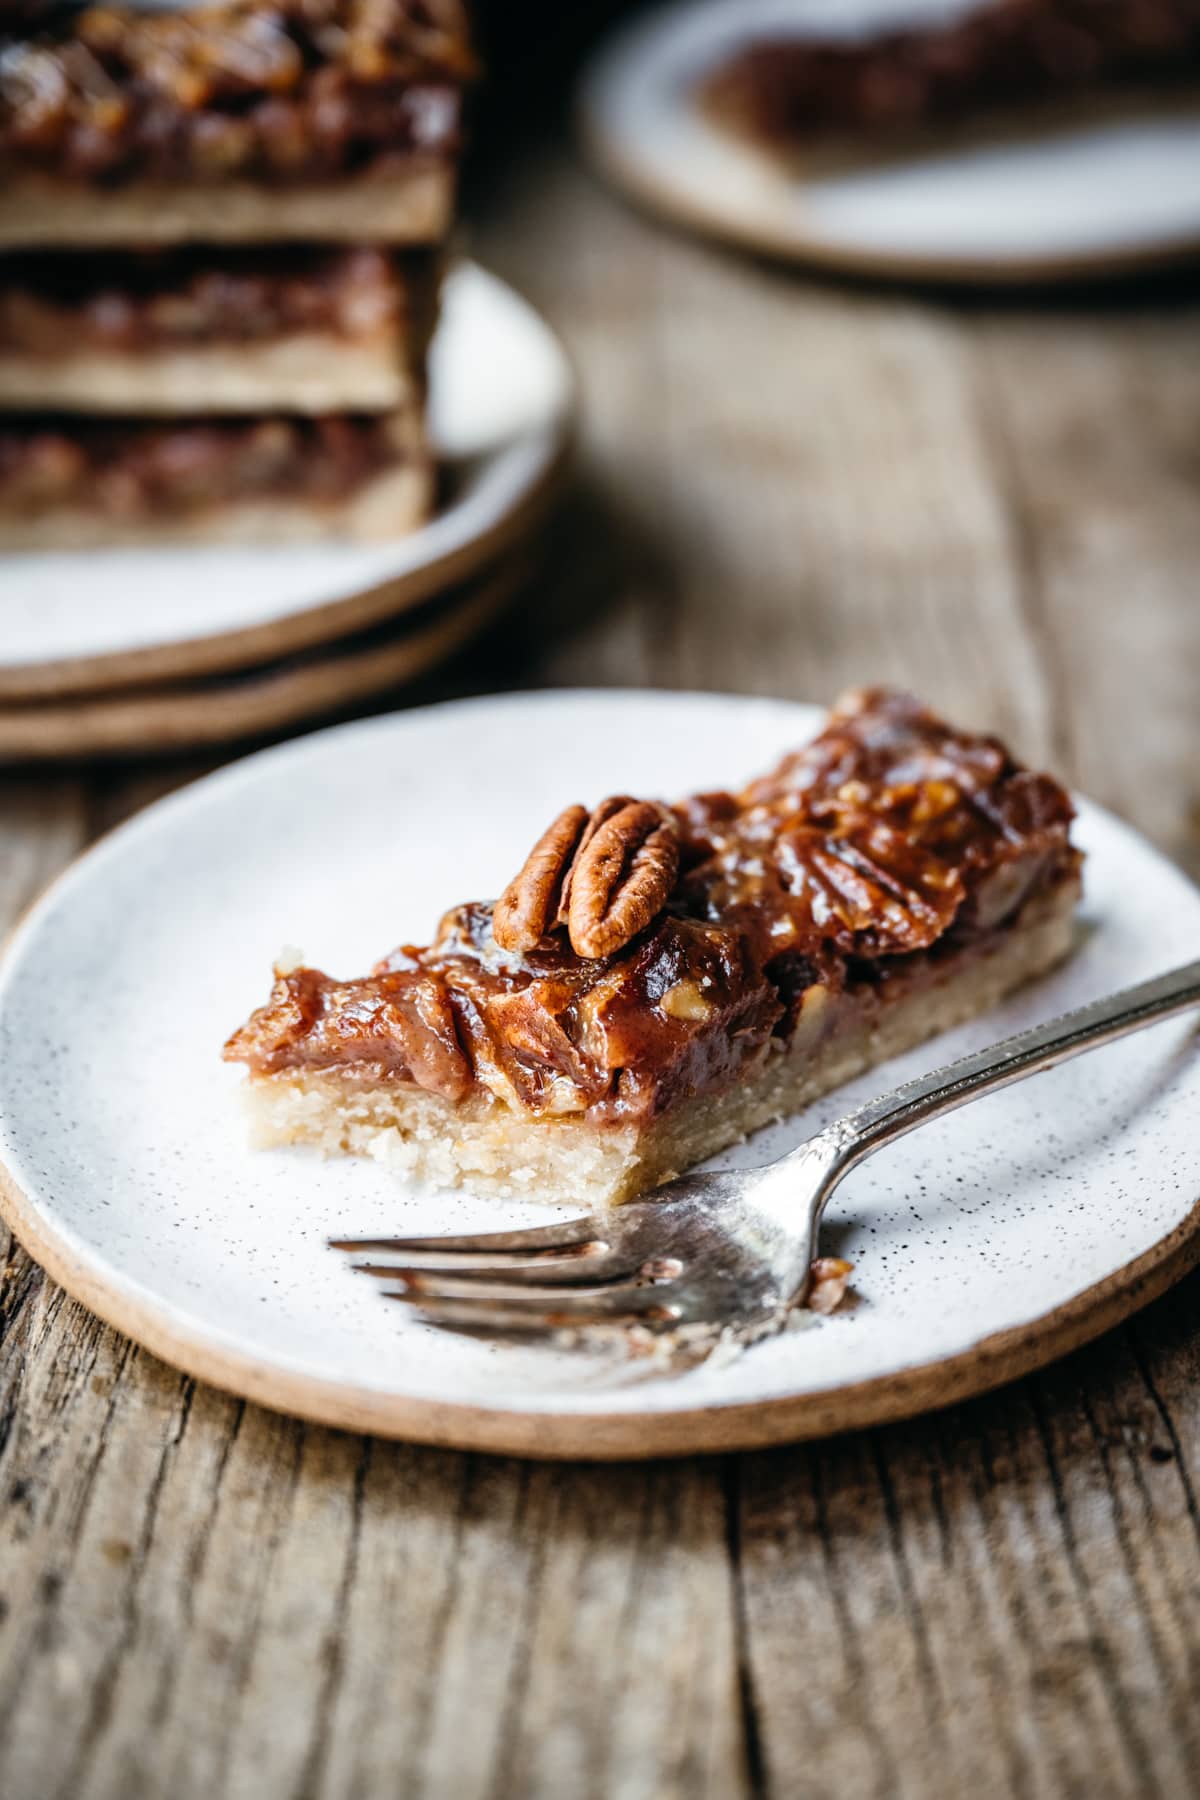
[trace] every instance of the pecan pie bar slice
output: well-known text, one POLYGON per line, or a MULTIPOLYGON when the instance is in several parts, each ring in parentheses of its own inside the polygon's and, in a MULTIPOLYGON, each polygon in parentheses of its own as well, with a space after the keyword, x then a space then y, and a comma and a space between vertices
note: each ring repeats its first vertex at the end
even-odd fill
POLYGON ((428 947, 401 947, 364 978, 340 981, 307 966, 278 968, 272 996, 226 1044, 225 1057, 247 1064, 259 1140, 368 1154, 445 1184, 598 1203, 624 1201, 879 1062, 975 1015, 1068 954, 1081 859, 1069 840, 1072 803, 1052 778, 1020 768, 996 739, 956 732, 908 696, 871 690, 844 698, 817 739, 739 793, 704 793, 672 806, 617 794, 593 809, 570 806, 548 828, 498 902, 453 909, 428 947))
POLYGON ((88 419, 57 415, 0 416, 0 550, 68 549, 127 545, 140 548, 179 543, 305 543, 329 538, 386 539, 412 529, 430 514, 435 477, 419 413, 393 415, 333 415, 317 417, 196 417, 189 419, 88 419))
POLYGON ((0 27, 0 244, 57 247, 141 244, 336 241, 411 244, 439 242, 452 220, 464 88, 475 72, 461 0, 214 0, 181 9, 169 0, 140 0, 138 5, 56 6, 0 27))
POLYGON ((426 352, 436 317, 441 256, 432 249, 390 254, 377 248, 279 246, 266 250, 232 247, 125 253, 101 252, 0 255, 0 408, 9 411, 145 414, 397 412, 424 405, 426 352))

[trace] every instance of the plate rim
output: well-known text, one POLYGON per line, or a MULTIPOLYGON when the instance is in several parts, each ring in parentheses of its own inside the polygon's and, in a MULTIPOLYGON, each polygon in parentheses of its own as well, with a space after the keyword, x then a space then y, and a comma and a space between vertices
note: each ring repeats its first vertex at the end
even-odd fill
POLYGON ((750 222, 678 189, 644 162, 620 135, 608 128, 596 99, 600 73, 627 40, 650 38, 656 18, 665 29, 680 0, 664 0, 652 15, 620 25, 598 43, 577 84, 572 108, 576 133, 585 155, 597 170, 638 206, 673 225, 757 254, 827 272, 878 281, 970 287, 1011 288, 1064 285, 1106 278, 1116 279, 1187 266, 1200 258, 1200 230, 1123 248, 1032 256, 973 254, 943 256, 873 250, 835 242, 816 233, 750 222))
POLYGON ((540 428, 534 467, 516 499, 487 528, 402 575, 258 624, 126 649, 0 665, 0 705, 139 686, 241 670, 361 632, 435 598, 494 563, 532 534, 551 507, 573 455, 579 433, 579 383, 574 361, 560 335, 545 314, 509 282, 468 256, 454 258, 448 277, 458 270, 481 276, 527 309, 555 348, 566 378, 562 408, 540 428))
MULTIPOLYGON (((843 1434, 955 1405, 1040 1369, 1103 1334, 1155 1299, 1200 1263, 1200 1195, 1185 1216, 1149 1248, 1033 1320, 993 1332, 952 1354, 840 1386, 803 1393, 661 1410, 575 1413, 548 1408, 532 1411, 375 1390, 265 1361, 224 1341, 220 1334, 174 1313, 139 1283, 77 1247, 30 1196, 0 1154, 0 1217, 55 1282, 105 1323, 185 1374, 274 1411, 321 1425, 438 1447, 555 1461, 644 1460, 751 1450, 843 1434)), ((114 841, 194 799, 196 791, 241 779, 249 769, 337 735, 380 728, 378 717, 322 728, 248 754, 175 791, 110 829, 79 852, 23 910, 6 935, 0 953, 0 987, 27 932, 66 882, 77 880, 82 866, 110 851, 114 841)), ((390 716, 405 719, 446 710, 598 696, 648 698, 660 690, 674 699, 735 701, 815 708, 815 704, 781 697, 635 688, 567 687, 493 694, 441 702, 390 716)), ((1187 874, 1133 828, 1096 802, 1087 801, 1094 814, 1137 836, 1144 853, 1187 883, 1187 874)))
POLYGON ((486 630, 537 574, 537 552, 518 547, 466 582, 437 597, 428 616, 400 617, 402 628, 366 650, 337 642, 250 669, 227 671, 214 688, 185 682, 0 705, 0 765, 29 767, 81 756, 109 758, 190 753, 303 727, 305 721, 344 708, 361 707, 432 672, 486 630))

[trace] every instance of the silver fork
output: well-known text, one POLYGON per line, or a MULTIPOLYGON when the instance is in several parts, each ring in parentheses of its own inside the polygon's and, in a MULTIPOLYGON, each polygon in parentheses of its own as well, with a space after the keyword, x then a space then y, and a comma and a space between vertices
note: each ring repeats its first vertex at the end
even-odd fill
POLYGON ((650 1197, 602 1214, 526 1229, 460 1237, 331 1239, 332 1248, 372 1258, 354 1265, 363 1273, 393 1284, 386 1297, 416 1307, 429 1322, 491 1335, 630 1329, 708 1341, 752 1342, 780 1328, 809 1292, 822 1213, 841 1179, 869 1155, 929 1119, 1200 1003, 1200 960, 1015 1035, 910 1082, 838 1119, 774 1163, 742 1171, 687 1174, 660 1188, 650 1197))

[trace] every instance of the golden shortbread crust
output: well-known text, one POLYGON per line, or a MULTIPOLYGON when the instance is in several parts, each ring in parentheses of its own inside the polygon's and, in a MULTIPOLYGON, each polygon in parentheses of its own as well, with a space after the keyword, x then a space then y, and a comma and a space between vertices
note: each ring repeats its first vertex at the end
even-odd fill
POLYGON ((422 391, 396 332, 390 329, 351 339, 332 331, 293 333, 262 343, 213 342, 178 348, 139 347, 128 352, 89 347, 46 356, 0 351, 0 408, 11 410, 162 416, 287 412, 314 416, 328 413, 418 411, 423 403, 422 391))
POLYGON ((80 249, 101 246, 120 248, 188 243, 363 243, 383 245, 435 244, 443 241, 453 220, 455 184, 452 162, 423 162, 376 177, 366 175, 288 188, 239 181, 187 184, 136 182, 109 189, 37 175, 10 175, 0 183, 0 247, 80 249))

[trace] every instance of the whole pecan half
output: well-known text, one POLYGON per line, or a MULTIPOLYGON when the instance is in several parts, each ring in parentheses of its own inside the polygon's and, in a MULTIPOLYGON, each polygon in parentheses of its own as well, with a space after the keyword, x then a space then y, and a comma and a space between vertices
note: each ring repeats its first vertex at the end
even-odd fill
POLYGON ((493 937, 503 949, 520 956, 530 951, 559 921, 566 882, 578 847, 589 823, 589 813, 582 805, 572 805, 559 814, 535 844, 520 871, 507 886, 493 910, 493 937))
POLYGON ((676 820, 664 808, 649 802, 630 801, 605 817, 579 847, 571 870, 566 920, 571 944, 578 956, 603 959, 621 948, 648 925, 663 908, 673 888, 679 865, 679 836, 676 820))
POLYGON ((678 821, 664 807, 615 794, 590 811, 579 805, 564 808, 536 843, 523 866, 496 903, 491 924, 495 941, 508 952, 524 956, 558 925, 566 925, 572 947, 579 956, 602 958, 623 947, 661 911, 674 885, 679 863, 678 821))
POLYGON ((590 844, 596 833, 611 817, 635 803, 632 797, 627 795, 613 795, 603 800, 593 808, 576 846, 571 864, 568 868, 563 882, 558 913, 558 923, 564 926, 568 925, 571 890, 574 868, 590 844))

